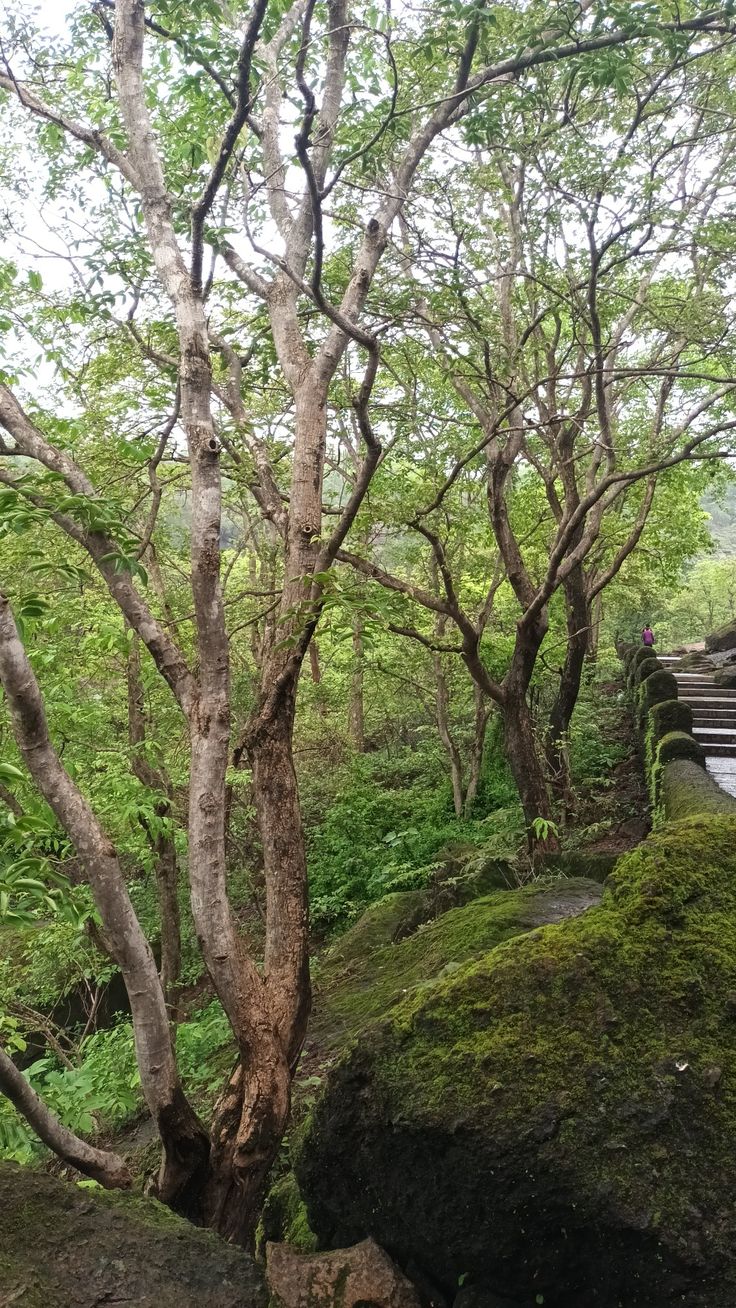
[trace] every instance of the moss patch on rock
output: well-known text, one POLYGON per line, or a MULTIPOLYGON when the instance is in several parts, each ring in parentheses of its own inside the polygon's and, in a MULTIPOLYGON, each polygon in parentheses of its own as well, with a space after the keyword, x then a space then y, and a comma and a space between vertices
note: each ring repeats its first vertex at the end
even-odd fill
POLYGON ((245 1308, 265 1308, 266 1296, 261 1275, 252 1258, 176 1217, 156 1201, 83 1188, 35 1171, 4 1163, 0 1165, 0 1304, 17 1304, 27 1308, 95 1308, 102 1303, 135 1304, 137 1308, 245 1308))
POLYGON ((644 730, 649 712, 655 704, 664 701, 678 698, 678 687, 676 679, 673 674, 665 670, 658 670, 646 679, 639 688, 637 696, 638 720, 640 729, 644 730))
POLYGON ((679 730, 669 732, 661 738, 658 744, 656 754, 656 762, 659 767, 678 759, 686 759, 705 768, 705 751, 695 738, 688 733, 679 730))
MULTIPOLYGON (((599 901, 602 888, 595 881, 578 877, 573 879, 545 878, 517 890, 497 891, 448 912, 405 939, 357 952, 350 943, 339 942, 321 962, 316 978, 314 1010, 307 1049, 317 1045, 323 1055, 337 1052, 367 1026, 404 1000, 409 993, 422 990, 439 975, 446 974, 471 959, 477 959, 503 941, 548 923, 581 913, 599 901)), ((358 923, 356 934, 365 941, 366 936, 358 923)))
POLYGON ((649 1308, 669 1304, 730 1308, 736 1300, 736 1160, 732 1146, 736 1125, 736 818, 713 817, 673 823, 620 861, 600 906, 573 920, 500 944, 483 957, 410 992, 385 1020, 374 1025, 334 1070, 303 1139, 296 1170, 314 1229, 327 1244, 347 1244, 370 1234, 402 1259, 413 1259, 451 1292, 462 1275, 468 1283, 520 1300, 542 1294, 547 1308, 649 1308))
POLYGON ((306 1208, 293 1172, 287 1172, 270 1188, 262 1213, 257 1236, 257 1248, 262 1257, 267 1243, 281 1241, 288 1243, 303 1253, 314 1253, 318 1247, 317 1238, 310 1227, 306 1208))
POLYGON ((686 703, 678 699, 672 699, 659 702, 653 705, 649 713, 649 724, 652 741, 655 745, 666 735, 672 732, 683 732, 692 735, 693 715, 691 707, 686 703))
POLYGON ((656 672, 663 670, 663 666, 655 655, 641 660, 635 665, 634 679, 634 685, 640 685, 656 672))
POLYGON ((686 759, 671 761, 663 768, 660 789, 661 805, 667 820, 676 820, 698 815, 736 815, 736 799, 723 790, 701 765, 686 759))

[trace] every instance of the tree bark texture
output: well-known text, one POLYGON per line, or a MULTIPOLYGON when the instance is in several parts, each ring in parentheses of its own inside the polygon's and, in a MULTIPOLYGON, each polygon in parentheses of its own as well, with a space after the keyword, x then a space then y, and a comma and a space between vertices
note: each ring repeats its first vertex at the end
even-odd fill
POLYGON ((128 1189, 132 1184, 132 1177, 126 1162, 118 1154, 94 1147, 78 1137, 61 1123, 43 1102, 6 1052, 0 1046, 0 1089, 29 1123, 40 1139, 62 1160, 108 1189, 128 1189))
POLYGON ((209 1139, 183 1094, 176 1067, 166 1006, 153 954, 137 920, 115 850, 87 802, 66 771, 50 740, 41 694, 16 627, 8 600, 0 595, 0 678, 10 706, 16 739, 35 783, 72 841, 91 888, 113 958, 120 968, 129 997, 138 1063, 144 1095, 161 1137, 164 1150, 158 1184, 160 1193, 172 1206, 187 1209, 193 1201, 192 1186, 196 1190, 209 1150, 209 1139))
POLYGON ((546 745, 546 755, 552 784, 567 809, 571 803, 568 746, 568 733, 579 694, 590 638, 590 608, 587 598, 583 570, 579 567, 566 581, 563 586, 566 608, 566 623, 567 635, 566 652, 556 696, 549 715, 546 745))

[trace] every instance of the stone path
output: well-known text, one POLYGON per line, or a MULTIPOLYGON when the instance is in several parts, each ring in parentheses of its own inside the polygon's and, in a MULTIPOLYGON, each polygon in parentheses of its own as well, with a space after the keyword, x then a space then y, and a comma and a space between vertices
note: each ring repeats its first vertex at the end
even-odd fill
POLYGON ((691 706, 693 713, 693 734, 706 751, 706 769, 728 794, 736 796, 736 690, 717 686, 712 675, 707 673, 679 671, 676 665, 681 661, 676 656, 660 656, 660 662, 672 671, 678 683, 678 697, 691 706))

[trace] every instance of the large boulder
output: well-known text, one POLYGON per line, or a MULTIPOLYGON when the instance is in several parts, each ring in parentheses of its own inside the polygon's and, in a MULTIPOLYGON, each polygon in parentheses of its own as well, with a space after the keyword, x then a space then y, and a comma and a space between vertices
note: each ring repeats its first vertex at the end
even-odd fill
POLYGON ((595 880, 581 876, 565 878, 551 876, 514 890, 499 890, 445 913, 434 921, 419 926, 412 934, 396 939, 397 923, 407 922, 396 895, 367 911, 349 934, 341 939, 321 961, 316 976, 314 1010, 305 1057, 306 1066, 331 1059, 372 1022, 381 1017, 416 990, 420 991, 440 975, 447 975, 467 961, 480 958, 499 943, 542 926, 575 916, 601 901, 602 887, 595 880))
POLYGON ((227 1245, 209 1233, 197 1230, 153 1200, 95 1191, 4 1162, 0 1166, 0 1304, 23 1308, 96 1308, 100 1305, 127 1305, 144 1308, 265 1308, 267 1300, 261 1273, 248 1255, 227 1245))
POLYGON ((736 650, 736 619, 722 626, 706 637, 705 644, 705 648, 708 653, 736 650))
POLYGON ((736 1301, 736 958, 736 818, 696 817, 666 827, 620 861, 599 906, 577 918, 507 941, 477 960, 415 990, 359 1039, 332 1072, 301 1141, 296 1171, 314 1230, 325 1245, 345 1245, 371 1235, 405 1265, 417 1264, 451 1296, 459 1284, 548 1308, 650 1308, 731 1308, 736 1301))

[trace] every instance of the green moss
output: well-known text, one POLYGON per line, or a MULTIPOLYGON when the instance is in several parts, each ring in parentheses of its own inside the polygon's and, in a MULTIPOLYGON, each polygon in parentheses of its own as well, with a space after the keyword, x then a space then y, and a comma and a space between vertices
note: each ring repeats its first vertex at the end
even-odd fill
POLYGON ((640 686, 637 695, 638 721, 640 730, 644 730, 649 712, 655 704, 664 701, 678 698, 678 689, 677 682, 673 674, 665 670, 660 670, 652 673, 640 686))
POLYGON ((266 1308, 261 1277, 249 1256, 219 1240, 213 1233, 199 1230, 154 1200, 82 1187, 10 1164, 0 1164, 0 1304, 18 1303, 31 1308, 66 1308, 73 1303, 85 1308, 104 1303, 156 1304, 158 1308, 189 1308, 206 1303, 209 1308, 266 1308))
POLYGON ((698 815, 715 815, 736 814, 736 799, 723 790, 709 774, 698 764, 686 759, 669 762, 663 769, 660 791, 662 809, 667 819, 671 821, 698 815))
POLYGON ((656 745, 666 734, 673 732, 683 732, 692 735, 693 717, 692 710, 689 705, 678 699, 671 699, 658 702, 651 707, 649 714, 649 724, 653 743, 656 745))
POLYGON ((338 1051, 369 1023, 382 1016, 414 990, 428 986, 439 975, 484 954, 502 942, 569 913, 582 911, 600 897, 600 887, 591 880, 546 878, 516 890, 494 892, 448 912, 404 939, 371 951, 356 952, 340 943, 323 959, 317 974, 314 1013, 309 1035, 323 1051, 338 1051))
POLYGON ((678 759, 687 759, 705 768, 705 752, 700 744, 689 734, 683 731, 671 731, 662 737, 658 744, 656 754, 656 762, 659 767, 678 759))
MULTIPOLYGON (((664 1283, 672 1268, 729 1267, 736 1233, 731 1142, 736 1131, 736 1051, 732 998, 736 992, 736 818, 691 818, 671 825, 620 861, 599 906, 582 916, 509 941, 422 990, 416 989, 356 1045, 333 1074, 306 1134, 296 1170, 319 1237, 344 1242, 368 1230, 403 1257, 413 1257, 449 1286, 462 1273, 503 1285, 513 1273, 522 1298, 536 1286, 550 1304, 567 1304, 570 1287, 589 1288, 595 1302, 611 1276, 619 1277, 618 1297, 600 1301, 642 1305, 669 1300, 664 1283), (637 1287, 627 1284, 628 1252, 635 1250, 637 1287)), ((725 1295, 697 1302, 730 1304, 733 1282, 725 1295)))
POLYGON ((262 1253, 267 1242, 284 1241, 305 1253, 316 1252, 318 1245, 317 1239, 309 1225, 308 1214, 294 1172, 288 1172, 273 1185, 268 1194, 262 1213, 257 1236, 257 1249, 262 1253))
POLYGON ((423 890, 391 893, 383 898, 364 912, 352 928, 345 933, 332 948, 328 956, 330 960, 347 964, 381 947, 389 944, 402 934, 405 927, 424 906, 425 896, 423 890))
POLYGON ((652 656, 648 658, 640 660, 635 666, 633 681, 634 686, 639 686, 652 675, 659 671, 664 670, 662 665, 656 656, 652 656))

